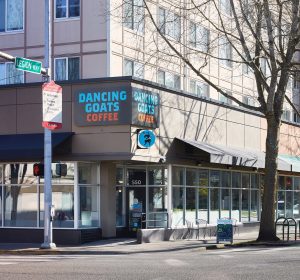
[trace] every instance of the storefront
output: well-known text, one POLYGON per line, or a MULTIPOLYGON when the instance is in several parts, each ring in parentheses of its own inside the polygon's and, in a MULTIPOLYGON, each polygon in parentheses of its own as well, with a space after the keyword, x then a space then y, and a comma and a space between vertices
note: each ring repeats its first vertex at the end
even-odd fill
MULTIPOLYGON (((232 105, 228 105, 160 87, 153 84, 124 77, 107 79, 84 80, 72 83, 63 83, 63 129, 53 134, 52 190, 55 209, 54 226, 54 241, 58 244, 76 244, 97 239, 134 234, 138 228, 177 228, 186 226, 186 222, 202 219, 213 225, 219 217, 231 217, 242 223, 259 223, 263 186, 265 121, 261 116, 232 105)), ((28 84, 24 85, 0 87, 0 152, 0 242, 41 242, 43 237, 43 177, 34 176, 33 171, 34 164, 43 162, 43 146, 41 84, 28 84)), ((277 216, 292 216, 299 219, 300 192, 299 161, 296 156, 300 151, 297 141, 300 130, 295 124, 284 123, 281 137, 286 144, 280 147, 277 216)))

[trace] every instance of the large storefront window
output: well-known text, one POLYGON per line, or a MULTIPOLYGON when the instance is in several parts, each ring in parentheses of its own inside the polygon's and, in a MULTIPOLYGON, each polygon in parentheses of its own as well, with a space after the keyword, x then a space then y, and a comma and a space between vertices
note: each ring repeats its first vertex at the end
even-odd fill
POLYGON ((182 187, 173 187, 172 192, 172 202, 173 214, 172 225, 176 226, 176 227, 184 224, 184 220, 183 211, 184 207, 183 203, 184 199, 184 188, 182 187))
POLYGON ((32 174, 32 165, 28 164, 20 164, 16 163, 14 164, 7 164, 3 165, 4 178, 3 183, 3 193, 4 197, 3 201, 4 221, 4 226, 11 227, 37 227, 37 190, 35 178, 32 174))
POLYGON ((36 201, 37 195, 37 191, 36 186, 6 185, 4 188, 4 195, 5 199, 3 203, 4 203, 4 211, 5 215, 4 226, 11 227, 36 227, 37 223, 37 205, 36 201))
POLYGON ((231 218, 233 218, 237 220, 238 221, 240 221, 240 216, 241 192, 241 173, 239 172, 233 172, 232 175, 232 207, 231 218))
POLYGON ((248 222, 249 220, 249 211, 250 193, 250 174, 246 173, 242 173, 242 205, 241 218, 242 222, 248 222))
POLYGON ((219 218, 233 218, 240 222, 258 221, 259 210, 258 195, 259 195, 258 184, 258 174, 242 172, 217 170, 195 169, 180 167, 174 167, 172 176, 173 180, 172 196, 173 214, 173 220, 172 225, 175 227, 182 218, 184 225, 187 220, 196 223, 199 218, 207 221, 212 224, 215 224, 219 218), (182 183, 181 188, 179 183, 182 183), (175 186, 174 181, 177 183, 175 186))
POLYGON ((210 222, 214 221, 215 223, 220 216, 220 171, 211 170, 210 173, 210 205, 209 220, 210 222))
POLYGON ((78 225, 80 228, 89 227, 99 227, 99 201, 100 197, 99 192, 100 192, 98 178, 98 165, 94 163, 78 163, 78 176, 79 198, 79 210, 78 225))
POLYGON ((294 180, 294 195, 293 212, 294 218, 300 219, 300 177, 295 177, 294 180))
POLYGON ((209 191, 208 186, 209 186, 209 182, 208 177, 209 179, 209 174, 208 170, 199 170, 199 184, 200 188, 197 189, 198 195, 198 203, 197 207, 198 211, 197 216, 198 219, 208 220, 208 200, 209 196, 208 195, 209 191))
POLYGON ((251 174, 251 182, 250 189, 251 187, 250 196, 250 221, 258 221, 259 219, 259 175, 257 174, 251 174))
MULTIPOLYGON (((55 209, 55 215, 53 221, 53 228, 75 228, 75 212, 76 206, 79 214, 77 221, 79 227, 92 227, 99 226, 99 184, 97 184, 98 173, 97 168, 97 164, 87 163, 78 163, 78 178, 79 184, 74 180, 75 176, 75 163, 52 163, 52 203, 55 209), (77 198, 78 205, 75 204, 75 192, 77 188, 77 198)), ((0 226, 9 227, 43 227, 44 223, 44 178, 33 176, 33 167, 34 163, 15 163, 13 164, 4 164, 0 165, 0 226)))
POLYGON ((230 214, 230 204, 231 204, 230 200, 231 182, 231 172, 224 172, 223 170, 222 174, 221 191, 221 217, 224 218, 229 218, 230 214))

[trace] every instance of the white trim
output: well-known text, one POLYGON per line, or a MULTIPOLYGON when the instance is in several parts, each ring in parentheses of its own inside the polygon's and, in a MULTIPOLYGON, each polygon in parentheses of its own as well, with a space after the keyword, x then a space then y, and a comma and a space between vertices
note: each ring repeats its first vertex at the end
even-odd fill
MULTIPOLYGON (((69 68, 68 66, 69 64, 69 59, 76 58, 80 59, 79 60, 79 67, 78 71, 79 75, 79 80, 81 76, 80 70, 81 68, 81 61, 80 56, 69 56, 67 57, 58 57, 54 58, 54 67, 51 67, 54 69, 54 73, 52 73, 54 79, 56 82, 56 60, 63 59, 67 60, 66 61, 66 66, 64 67, 66 67, 65 71, 66 75, 66 79, 64 80, 69 80, 69 70, 68 72, 69 68)), ((57 81, 61 81, 63 80, 59 80, 57 81)))
POLYGON ((57 18, 56 15, 56 1, 58 0, 55 0, 54 3, 54 15, 55 23, 58 19, 60 22, 61 18, 63 20, 75 19, 79 19, 81 15, 81 4, 82 0, 80 0, 79 9, 80 9, 79 12, 79 16, 77 16, 69 17, 69 0, 66 0, 66 17, 57 18))
POLYGON ((25 0, 21 0, 23 1, 23 18, 22 29, 14 30, 7 30, 7 1, 9 0, 5 0, 5 9, 4 13, 5 19, 5 29, 4 31, 0 31, 0 35, 5 34, 3 35, 7 34, 24 33, 25 29, 24 31, 25 19, 25 0))
MULTIPOLYGON (((7 81, 9 78, 7 71, 7 64, 15 64, 12 62, 7 62, 3 61, 5 62, 0 62, 0 64, 4 64, 5 65, 4 70, 4 80, 6 82, 2 85, 9 85, 18 84, 20 83, 8 83, 7 81)), ((22 80, 20 84, 26 83, 25 82, 25 73, 24 71, 16 70, 21 73, 20 74, 19 76, 23 79, 20 80, 22 80)), ((11 77, 13 78, 16 76, 11 77)), ((2 79, 1 80, 2 82, 2 79)))

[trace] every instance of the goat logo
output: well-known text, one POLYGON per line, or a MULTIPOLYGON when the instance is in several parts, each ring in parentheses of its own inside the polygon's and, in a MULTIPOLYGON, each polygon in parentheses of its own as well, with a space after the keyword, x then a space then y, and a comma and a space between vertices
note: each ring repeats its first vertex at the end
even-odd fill
POLYGON ((156 137, 152 130, 139 130, 137 134, 138 134, 138 148, 145 149, 149 148, 153 145, 154 145, 156 137))

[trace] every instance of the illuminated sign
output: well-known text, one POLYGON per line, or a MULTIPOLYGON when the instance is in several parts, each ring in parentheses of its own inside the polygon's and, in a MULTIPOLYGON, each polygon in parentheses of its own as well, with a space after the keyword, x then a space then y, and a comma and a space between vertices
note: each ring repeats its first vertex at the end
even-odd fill
POLYGON ((75 111, 74 116, 76 125, 81 126, 89 126, 133 124, 134 125, 152 128, 157 128, 159 124, 159 106, 160 102, 158 94, 145 90, 112 84, 105 84, 97 87, 75 91, 75 111))
POLYGON ((80 126, 101 125, 109 125, 126 124, 130 123, 131 118, 130 114, 131 110, 131 93, 129 89, 125 87, 119 87, 105 86, 107 87, 102 87, 79 91, 75 92, 75 120, 76 124, 80 126))
POLYGON ((139 126, 151 127, 152 128, 157 128, 159 124, 159 109, 160 101, 158 93, 154 93, 146 90, 134 88, 132 90, 132 123, 139 126))

